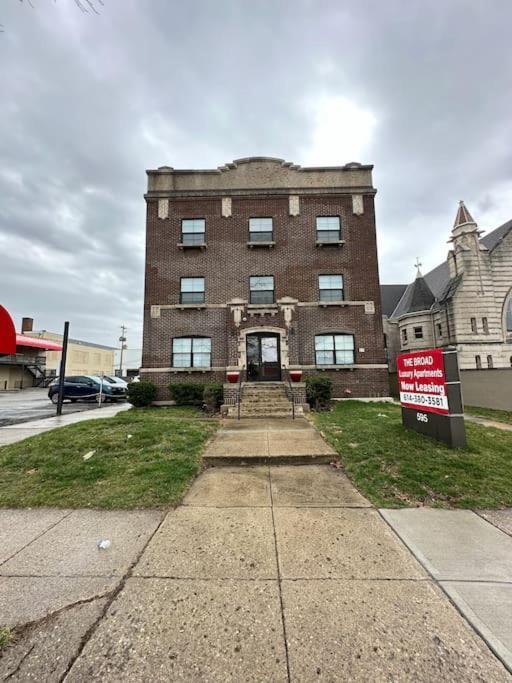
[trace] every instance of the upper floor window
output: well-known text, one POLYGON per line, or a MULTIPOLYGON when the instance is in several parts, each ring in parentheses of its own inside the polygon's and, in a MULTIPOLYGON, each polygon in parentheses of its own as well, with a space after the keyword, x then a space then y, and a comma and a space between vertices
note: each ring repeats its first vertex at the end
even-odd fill
POLYGON ((471 329, 472 333, 477 333, 477 325, 476 318, 472 317, 470 321, 471 323, 471 329))
POLYGON ((354 363, 354 336, 350 334, 328 334, 326 335, 317 335, 315 338, 315 355, 316 365, 345 365, 354 363))
POLYGON ((182 222, 182 237, 181 235, 182 244, 190 246, 199 245, 203 245, 205 242, 205 219, 183 219, 182 222))
POLYGON ((205 299, 205 277, 194 277, 192 278, 181 278, 180 302, 183 304, 204 303, 205 299))
POLYGON ((409 340, 408 339, 407 328, 403 328, 401 332, 402 338, 402 342, 405 343, 409 340))
POLYGON ((480 355, 476 355, 475 358, 476 369, 480 369, 482 368, 481 357, 480 355))
POLYGON ((421 326, 417 326, 419 327, 414 327, 414 335, 415 339, 423 339, 423 327, 421 326))
POLYGON ((488 334, 489 332, 488 319, 487 317, 483 317, 482 320, 483 333, 488 334))
POLYGON ((341 275, 319 275, 319 297, 320 301, 340 301, 344 299, 343 276, 341 275))
POLYGON ((250 276, 250 304, 270 304, 274 302, 274 276, 250 276))
POLYGON ((443 332, 442 325, 441 323, 437 323, 437 332, 439 337, 441 337, 443 336, 443 332))
POLYGON ((272 218, 249 218, 249 234, 251 242, 269 242, 273 241, 273 222, 272 218))
POLYGON ((341 240, 341 233, 340 216, 323 216, 316 218, 316 240, 323 243, 332 242, 337 242, 341 240))
POLYGON ((200 368, 211 367, 211 338, 205 337, 183 337, 179 338, 174 338, 172 344, 172 367, 200 368))
POLYGON ((487 365, 489 369, 492 369, 493 367, 493 359, 492 355, 487 355, 487 365))

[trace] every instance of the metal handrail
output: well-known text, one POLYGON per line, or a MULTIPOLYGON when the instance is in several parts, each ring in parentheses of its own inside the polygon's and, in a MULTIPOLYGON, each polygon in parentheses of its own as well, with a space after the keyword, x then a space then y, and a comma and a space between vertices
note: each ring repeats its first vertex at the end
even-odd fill
POLYGON ((239 375, 238 387, 237 396, 237 420, 240 420, 241 406, 241 387, 244 369, 245 369, 245 364, 241 369, 239 375))
POLYGON ((290 392, 290 397, 292 405, 292 419, 295 419, 295 401, 293 393, 293 389, 291 379, 289 375, 287 379, 290 392))

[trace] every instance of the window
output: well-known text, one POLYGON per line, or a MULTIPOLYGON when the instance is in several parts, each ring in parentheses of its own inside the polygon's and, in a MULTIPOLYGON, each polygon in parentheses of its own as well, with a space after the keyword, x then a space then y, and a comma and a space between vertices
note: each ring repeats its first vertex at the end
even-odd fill
POLYGON ((194 246, 203 245, 205 242, 205 219, 182 219, 182 245, 194 246))
POLYGON ((273 225, 272 218, 249 218, 249 233, 251 242, 268 242, 273 241, 273 225))
POLYGON ((407 342, 408 338, 407 332, 407 328, 403 328, 401 333, 402 335, 402 342, 405 343, 407 342))
POLYGON ((344 299, 343 282, 343 275, 319 275, 319 297, 320 301, 340 301, 344 299))
POLYGON ((250 276, 250 304, 270 304, 274 302, 274 276, 250 276))
POLYGON ((486 334, 490 333, 489 332, 488 321, 487 317, 483 317, 482 320, 483 332, 486 334))
POLYGON ((339 216, 325 216, 316 218, 316 238, 318 242, 328 243, 329 242, 336 242, 341 240, 341 233, 340 220, 339 216))
POLYGON ((204 303, 205 299, 205 279, 202 277, 196 277, 194 278, 181 278, 181 289, 180 302, 183 304, 204 303))
POLYGON ((437 323, 437 331, 438 337, 442 337, 443 336, 442 325, 441 323, 437 323))
POLYGON ((189 338, 184 337, 173 339, 172 346, 172 367, 199 368, 207 368, 211 367, 211 338, 203 337, 193 337, 189 338))
POLYGON ((512 335, 512 296, 511 294, 508 301, 508 305, 506 311, 506 330, 508 334, 508 335, 512 335))
POLYGON ((345 365, 354 363, 354 336, 349 334, 330 334, 328 335, 317 335, 315 338, 315 357, 317 365, 345 365))
POLYGON ((477 333, 477 327, 476 318, 472 317, 471 320, 471 329, 472 333, 477 333))
POLYGON ((480 369, 482 368, 481 359, 480 355, 476 355, 475 357, 476 369, 480 369))
POLYGON ((489 369, 492 369, 493 367, 493 359, 492 355, 487 355, 487 365, 489 369))
POLYGON ((414 327, 414 335, 415 339, 423 339, 423 330, 422 326, 418 326, 420 327, 414 327))

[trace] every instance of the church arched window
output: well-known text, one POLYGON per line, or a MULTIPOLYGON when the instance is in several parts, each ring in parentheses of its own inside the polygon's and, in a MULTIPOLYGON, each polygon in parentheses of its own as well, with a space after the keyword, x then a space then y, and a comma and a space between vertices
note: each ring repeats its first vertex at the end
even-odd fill
POLYGON ((512 290, 511 290, 505 302, 505 313, 504 317, 505 329, 508 336, 512 336, 512 290))

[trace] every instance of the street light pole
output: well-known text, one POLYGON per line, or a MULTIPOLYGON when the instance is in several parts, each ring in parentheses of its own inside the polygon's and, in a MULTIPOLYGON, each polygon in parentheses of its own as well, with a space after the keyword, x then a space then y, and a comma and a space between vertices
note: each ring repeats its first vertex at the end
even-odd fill
POLYGON ((127 328, 124 324, 121 326, 121 330, 122 334, 119 338, 120 344, 121 342, 120 357, 120 364, 119 368, 120 376, 121 378, 123 375, 123 353, 125 348, 126 336, 125 336, 127 329, 127 328))

